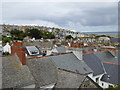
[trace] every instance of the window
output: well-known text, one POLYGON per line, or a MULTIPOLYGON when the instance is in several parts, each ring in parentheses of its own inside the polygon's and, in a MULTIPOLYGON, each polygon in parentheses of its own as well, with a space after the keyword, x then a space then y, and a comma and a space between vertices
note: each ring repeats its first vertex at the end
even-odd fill
POLYGON ((99 78, 96 78, 96 82, 98 82, 99 78))
POLYGON ((39 52, 37 51, 31 51, 32 54, 37 54, 39 52))
POLYGON ((111 85, 109 85, 109 87, 114 87, 111 85))
POLYGON ((104 86, 104 83, 102 83, 102 86, 104 86))
POLYGON ((86 85, 83 86, 86 87, 86 85))

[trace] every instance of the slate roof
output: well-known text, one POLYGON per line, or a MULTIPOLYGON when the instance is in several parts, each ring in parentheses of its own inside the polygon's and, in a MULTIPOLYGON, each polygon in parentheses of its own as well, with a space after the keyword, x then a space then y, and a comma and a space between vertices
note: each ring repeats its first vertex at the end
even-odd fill
POLYGON ((56 84, 54 88, 58 88, 56 89, 61 88, 71 88, 71 90, 73 90, 73 88, 77 88, 75 89, 79 88, 79 87, 83 82, 86 77, 87 76, 84 76, 77 74, 70 73, 62 70, 58 70, 58 82, 56 84))
POLYGON ((27 64, 30 70, 36 81, 37 88, 38 87, 39 87, 55 83, 57 82, 57 69, 54 63, 53 63, 51 58, 49 57, 45 57, 43 58, 29 59, 27 60, 27 64))
POLYGON ((41 42, 43 43, 34 41, 32 43, 30 42, 23 42, 24 46, 38 46, 40 48, 45 48, 43 47, 47 48, 51 48, 52 49, 53 48, 53 44, 51 40, 51 42, 41 42))
POLYGON ((59 54, 60 53, 66 53, 66 48, 64 47, 56 47, 56 48, 59 54))
POLYGON ((88 55, 83 55, 83 59, 86 64, 93 70, 93 74, 94 76, 99 75, 104 73, 103 67, 99 58, 93 54, 86 54, 88 55))
POLYGON ((67 53, 69 54, 65 54, 53 56, 38 58, 31 58, 27 60, 27 64, 29 68, 37 83, 36 82, 37 87, 39 87, 47 85, 56 83, 56 88, 61 88, 65 87, 67 88, 73 86, 76 88, 77 87, 79 87, 85 77, 86 76, 79 75, 82 74, 84 74, 92 72, 92 70, 83 62, 77 59, 77 57, 72 53, 67 53), (76 73, 80 73, 78 74, 76 73))
POLYGON ((118 52, 117 57, 117 58, 112 55, 109 51, 105 51, 107 52, 103 52, 97 53, 89 54, 82 56, 84 57, 83 59, 86 63, 94 72, 93 74, 96 75, 101 73, 101 74, 105 72, 105 73, 102 78, 101 80, 112 84, 120 84, 119 79, 120 81, 119 73, 120 75, 120 63, 119 59, 120 55, 119 57, 120 52, 118 52))
POLYGON ((102 61, 106 61, 116 63, 118 63, 118 58, 116 58, 108 51, 104 52, 98 53, 93 53, 102 61))
POLYGON ((63 69, 68 70, 73 72, 77 72, 83 74, 84 74, 88 73, 93 72, 85 63, 77 58, 73 53, 68 53, 70 54, 65 54, 61 55, 51 56, 52 59, 55 63, 57 67, 63 69))
POLYGON ((119 84, 120 86, 120 80, 119 82, 120 78, 120 66, 106 63, 103 63, 104 66, 107 73, 107 74, 104 75, 101 80, 103 81, 117 85, 119 84))
POLYGON ((101 80, 107 82, 114 84, 120 84, 119 80, 120 80, 119 76, 120 72, 120 68, 119 64, 120 66, 119 57, 120 52, 118 52, 117 58, 113 56, 110 52, 106 51, 107 52, 98 53, 94 54, 98 57, 99 57, 99 58, 103 64, 103 65, 105 69, 106 73, 102 78, 101 80), (108 76, 109 74, 110 78, 108 80, 108 76))
POLYGON ((120 58, 119 60, 120 56, 120 51, 117 51, 116 56, 118 57, 118 61, 120 64, 120 58))
POLYGON ((18 55, 13 55, 15 56, 10 56, 2 57, 2 64, 3 68, 2 69, 2 88, 15 88, 15 87, 19 88, 30 85, 34 84, 34 79, 31 74, 27 66, 22 66, 21 62, 20 61, 17 56, 18 55))

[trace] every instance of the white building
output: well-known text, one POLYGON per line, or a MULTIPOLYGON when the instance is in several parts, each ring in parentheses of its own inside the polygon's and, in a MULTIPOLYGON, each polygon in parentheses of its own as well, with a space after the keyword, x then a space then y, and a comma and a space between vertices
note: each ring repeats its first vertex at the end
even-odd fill
POLYGON ((10 54, 11 54, 11 47, 9 43, 5 43, 7 44, 3 47, 3 51, 4 53, 7 52, 10 54))
POLYGON ((105 52, 90 54, 83 55, 83 59, 88 66, 93 70, 93 73, 89 74, 88 77, 90 78, 97 84, 102 88, 104 88, 115 87, 115 86, 120 84, 118 80, 119 78, 119 74, 120 72, 117 70, 119 70, 119 66, 118 66, 119 64, 118 59, 111 54, 111 53, 107 51, 105 52))

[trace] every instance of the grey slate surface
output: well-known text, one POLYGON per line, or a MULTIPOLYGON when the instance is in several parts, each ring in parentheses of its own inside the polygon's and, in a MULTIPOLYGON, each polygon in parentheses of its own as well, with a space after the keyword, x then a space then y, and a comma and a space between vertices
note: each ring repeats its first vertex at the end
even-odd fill
POLYGON ((60 53, 66 53, 66 48, 64 47, 56 47, 56 48, 59 54, 60 53))
POLYGON ((27 60, 27 64, 30 70, 36 81, 36 87, 39 87, 47 85, 56 83, 55 89, 56 88, 75 88, 79 87, 85 77, 80 75, 81 74, 89 73, 93 71, 85 64, 79 60, 77 58, 73 53, 70 53, 68 54, 53 56, 45 57, 41 58, 37 58, 29 59, 27 60), (74 74, 76 73, 67 72, 70 71, 80 73, 80 74, 74 74), (63 70, 59 70, 59 68, 61 69, 65 69, 63 70), (67 70, 67 71, 63 71, 66 70, 67 70), (84 69, 85 67, 86 69, 84 69), (87 69, 87 71, 85 70, 87 69))
POLYGON ((27 60, 27 64, 30 70, 36 81, 37 88, 38 87, 39 87, 55 83, 57 82, 57 69, 54 63, 53 63, 51 58, 49 57, 45 57, 43 58, 29 59, 27 60))
POLYGON ((104 52, 98 53, 94 53, 101 61, 105 61, 114 63, 118 63, 118 58, 116 58, 108 51, 104 52))
POLYGON ((88 66, 92 69, 94 73, 92 74, 96 76, 97 75, 103 74, 104 72, 103 67, 99 58, 93 54, 89 54, 87 55, 83 55, 83 59, 88 66))
POLYGON ((77 88, 75 89, 79 88, 86 76, 78 75, 80 74, 75 74, 67 72, 66 71, 58 70, 58 81, 55 87, 56 88, 77 88))
POLYGON ((101 80, 107 82, 114 84, 117 84, 115 85, 119 84, 120 86, 120 66, 111 64, 103 63, 104 66, 106 70, 107 74, 103 76, 101 80), (111 78, 108 78, 108 74, 110 77, 111 78))
POLYGON ((104 75, 103 76, 101 80, 105 82, 111 83, 114 84, 120 84, 120 65, 114 65, 116 64, 120 64, 119 58, 120 52, 117 53, 117 58, 116 58, 108 51, 104 52, 96 53, 85 55, 84 54, 83 59, 86 63, 94 72, 94 73, 92 74, 97 75, 104 73, 104 69, 106 74, 104 75), (107 77, 111 76, 110 77, 110 78, 107 77), (105 61, 103 62, 100 61, 105 61))
POLYGON ((77 72, 81 74, 91 73, 92 71, 85 63, 77 58, 73 53, 69 53, 69 54, 58 55, 56 56, 51 56, 52 59, 55 63, 57 67, 63 69, 68 70, 73 72, 77 72))
POLYGON ((34 79, 31 74, 27 66, 22 66, 20 61, 16 55, 14 56, 12 56, 2 57, 2 64, 3 68, 2 73, 2 88, 12 88, 16 87, 20 88, 26 86, 34 84, 34 79))
POLYGON ((105 52, 97 53, 94 54, 102 61, 109 62, 111 64, 106 63, 103 63, 103 65, 105 69, 106 73, 102 78, 101 80, 109 83, 116 84, 120 84, 120 66, 118 65, 116 65, 112 64, 112 63, 113 63, 120 64, 120 60, 119 62, 120 58, 119 60, 120 56, 120 51, 119 53, 118 51, 116 56, 118 57, 116 58, 108 51, 105 52), (110 78, 108 80, 108 76, 109 74, 110 78))

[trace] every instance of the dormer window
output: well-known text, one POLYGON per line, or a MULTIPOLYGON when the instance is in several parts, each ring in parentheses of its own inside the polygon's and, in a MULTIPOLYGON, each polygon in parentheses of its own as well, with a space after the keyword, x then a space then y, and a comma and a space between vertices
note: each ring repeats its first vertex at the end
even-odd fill
POLYGON ((29 55, 39 55, 40 54, 40 50, 35 46, 27 46, 26 48, 29 55))
POLYGON ((37 54, 39 52, 37 51, 31 51, 32 54, 37 54))

